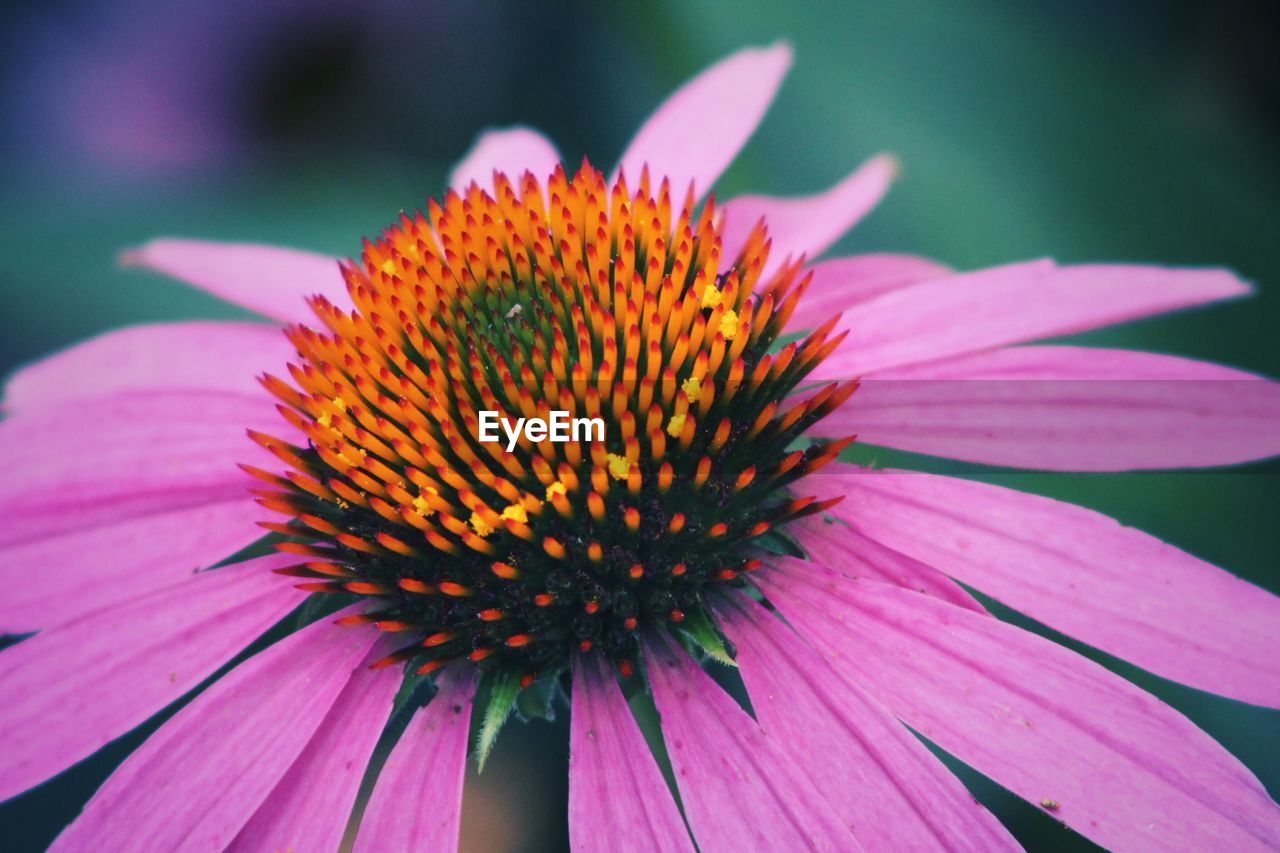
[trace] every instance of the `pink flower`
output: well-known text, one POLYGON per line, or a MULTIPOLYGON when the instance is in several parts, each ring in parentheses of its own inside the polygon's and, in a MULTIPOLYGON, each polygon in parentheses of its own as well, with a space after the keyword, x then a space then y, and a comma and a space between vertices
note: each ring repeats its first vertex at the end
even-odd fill
POLYGON ((1173 709, 1081 655, 989 616, 962 582, 1078 640, 1170 679, 1257 705, 1280 707, 1280 600, 1192 556, 1086 509, 982 483, 906 471, 873 471, 834 461, 846 440, 795 445, 800 431, 975 462, 1052 470, 1107 471, 1232 464, 1280 453, 1278 385, 1233 369, 1162 355, 1026 342, 1243 295, 1249 288, 1227 271, 1032 262, 960 274, 918 257, 870 255, 804 265, 867 213, 889 186, 894 163, 879 157, 817 196, 696 204, 754 130, 792 60, 782 45, 741 51, 698 76, 663 104, 623 153, 616 182, 585 166, 570 178, 548 140, 526 128, 486 133, 454 172, 446 201, 390 228, 353 263, 268 247, 157 239, 128 256, 287 325, 183 322, 111 332, 18 372, 6 387, 0 492, 4 630, 35 635, 0 653, 0 797, 43 783, 186 695, 293 610, 310 590, 302 626, 219 677, 127 758, 56 842, 55 849, 335 849, 402 681, 430 673, 433 688, 382 766, 354 840, 358 849, 455 849, 473 700, 484 681, 480 759, 515 706, 534 714, 566 686, 571 700, 570 833, 575 849, 885 849, 1014 847, 1016 843, 906 727, 1103 846, 1268 849, 1280 845, 1280 809, 1239 761, 1173 709), (535 411, 555 405, 605 416, 606 444, 494 446, 474 441, 477 409, 535 411), (623 694, 652 693, 683 816, 623 694), (754 711, 748 715, 698 664, 706 656, 737 666, 754 711), (773 346, 783 331, 818 328, 789 347, 773 346), (275 553, 250 552, 264 531, 273 530, 275 553))

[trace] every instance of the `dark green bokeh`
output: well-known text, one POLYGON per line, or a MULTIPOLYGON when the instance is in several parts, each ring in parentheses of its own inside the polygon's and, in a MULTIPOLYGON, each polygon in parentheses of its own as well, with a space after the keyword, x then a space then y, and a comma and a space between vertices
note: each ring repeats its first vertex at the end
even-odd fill
MULTIPOLYGON (((788 6, 763 0, 598 7, 584 3, 544 10, 482 4, 484 27, 510 27, 500 42, 508 72, 485 90, 489 97, 436 119, 431 81, 406 79, 402 89, 367 101, 357 88, 326 76, 316 92, 292 77, 283 92, 302 117, 284 128, 270 126, 239 161, 180 174, 125 175, 16 155, 0 168, 5 263, 0 286, 0 372, 88 335, 126 323, 245 314, 176 284, 114 265, 118 250, 159 234, 273 242, 348 255, 401 209, 422 205, 475 132, 489 124, 532 123, 549 132, 571 163, 585 154, 602 167, 612 162, 637 124, 669 90, 706 64, 741 46, 788 38, 796 49, 796 66, 756 138, 722 181, 720 192, 800 193, 821 188, 873 152, 894 151, 906 168, 890 199, 837 249, 911 251, 967 268, 1045 255, 1064 260, 1129 260, 1232 267, 1260 286, 1254 299, 1081 336, 1090 343, 1182 353, 1279 376, 1280 196, 1274 104, 1268 104, 1266 72, 1248 65, 1246 48, 1264 22, 1242 4, 1048 5, 1033 9, 986 0, 788 6)), ((1158 535, 1272 590, 1280 590, 1280 566, 1274 543, 1280 467, 1270 463, 1209 473, 1085 476, 992 474, 995 481, 1088 505, 1158 535)), ((528 848, 563 844, 563 774, 564 720, 505 732, 493 759, 504 783, 521 789, 506 802, 509 820, 529 827, 528 848), (541 773, 560 774, 547 797, 529 797, 524 787, 541 773)), ((1185 712, 1233 751, 1280 797, 1280 715, 1206 696, 1104 660, 1185 712)), ((139 738, 134 734, 41 789, 0 808, 0 837, 15 850, 43 846, 139 738)), ((1044 815, 970 775, 965 778, 1027 845, 1042 848, 1083 844, 1044 815)), ((456 59, 483 71, 492 38, 482 27, 458 33, 456 59)), ((985 473, 977 468, 906 458, 935 470, 985 473)), ((861 458, 903 463, 903 455, 864 450, 861 458)), ((22 84, 20 65, 5 74, 8 88, 22 84)), ((361 60, 397 64, 401 58, 383 55, 361 60)))

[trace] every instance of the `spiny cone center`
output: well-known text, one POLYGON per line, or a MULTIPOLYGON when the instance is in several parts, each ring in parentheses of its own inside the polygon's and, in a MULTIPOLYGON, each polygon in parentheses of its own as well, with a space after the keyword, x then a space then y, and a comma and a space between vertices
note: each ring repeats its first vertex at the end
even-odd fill
POLYGON ((301 589, 368 597, 364 614, 346 619, 404 633, 405 646, 385 662, 409 661, 423 673, 459 658, 533 675, 559 670, 576 650, 599 649, 627 672, 645 627, 710 618, 703 597, 716 585, 742 583, 754 538, 824 505, 812 497, 795 497, 789 485, 836 455, 846 442, 795 448, 797 437, 854 390, 837 384, 789 402, 802 378, 838 343, 825 328, 782 347, 774 344, 808 280, 792 262, 761 283, 769 246, 762 224, 735 258, 725 258, 713 202, 695 209, 691 195, 675 216, 666 182, 653 194, 645 175, 634 193, 585 164, 571 179, 559 168, 544 187, 528 172, 517 185, 497 174, 492 196, 475 186, 389 228, 343 271, 354 308, 346 311, 317 296, 311 303, 323 330, 294 325, 286 331, 301 359, 288 367, 293 382, 266 376, 293 437, 253 436, 288 466, 283 476, 254 469, 270 486, 258 492, 263 505, 289 518, 268 526, 286 538, 275 547, 300 556, 301 589), (547 418, 553 410, 604 422, 604 440, 536 441, 479 441, 482 411, 508 418, 547 418))

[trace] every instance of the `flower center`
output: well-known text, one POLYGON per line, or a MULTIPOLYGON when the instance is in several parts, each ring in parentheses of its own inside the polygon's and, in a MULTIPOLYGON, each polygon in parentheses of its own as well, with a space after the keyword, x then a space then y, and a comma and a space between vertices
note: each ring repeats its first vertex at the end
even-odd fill
POLYGON ((788 401, 802 379, 837 343, 826 328, 780 347, 781 330, 808 281, 791 261, 762 283, 769 244, 760 224, 735 259, 725 259, 714 202, 674 214, 667 185, 652 193, 645 175, 634 193, 585 164, 571 179, 559 168, 544 188, 527 172, 518 186, 499 174, 492 196, 474 186, 394 225, 342 269, 355 309, 346 311, 317 296, 311 304, 325 332, 295 325, 286 332, 302 358, 288 369, 294 382, 265 377, 297 434, 292 440, 253 436, 289 466, 285 476, 256 472, 274 487, 260 492, 263 504, 289 518, 269 527, 286 538, 275 547, 300 556, 301 589, 368 597, 366 613, 346 619, 404 633, 406 646, 384 662, 409 661, 423 673, 460 658, 532 677, 561 668, 576 650, 599 649, 627 673, 644 628, 671 623, 712 627, 704 595, 755 567, 748 547, 769 530, 830 504, 792 494, 790 485, 839 453, 847 441, 796 447, 800 434, 853 391, 851 382, 788 401), (482 442, 481 417, 548 419, 552 412, 602 421, 604 433, 535 442, 529 433, 482 442))

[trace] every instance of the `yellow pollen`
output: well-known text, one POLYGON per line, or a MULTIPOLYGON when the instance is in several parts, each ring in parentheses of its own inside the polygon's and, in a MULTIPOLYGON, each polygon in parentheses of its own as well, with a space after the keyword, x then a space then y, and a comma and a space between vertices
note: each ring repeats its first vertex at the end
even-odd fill
POLYGON ((721 317, 719 329, 720 333, 727 341, 731 340, 735 337, 738 330, 738 317, 735 311, 729 309, 721 317))
POLYGON ((334 407, 341 412, 345 412, 347 407, 341 396, 334 398, 332 402, 334 407))
POLYGON ((471 526, 477 535, 483 538, 492 534, 495 529, 490 525, 480 516, 478 512, 473 512, 469 520, 471 526))
POLYGON ((524 506, 519 503, 513 503, 505 508, 500 515, 504 519, 511 519, 521 523, 527 522, 528 518, 527 512, 524 506))
POLYGON ((684 413, 676 413, 671 417, 666 430, 668 434, 674 438, 679 437, 684 427, 686 416, 684 413))
POLYGON ((566 495, 567 493, 567 488, 563 482, 557 480, 546 487, 545 499, 549 501, 555 494, 566 495))
POLYGON ((394 274, 395 266, 393 259, 387 258, 380 266, 381 271, 389 275, 394 274))
POLYGON ((610 475, 619 480, 625 480, 630 472, 631 464, 624 456, 611 453, 607 454, 608 468, 610 475))
POLYGON ((430 506, 425 498, 420 495, 412 500, 412 506, 418 515, 422 516, 431 515, 434 511, 430 506))
POLYGON ((315 420, 318 424, 327 429, 331 429, 332 418, 328 412, 324 412, 315 420))
POLYGON ((698 377, 691 376, 682 384, 681 389, 685 394, 690 403, 696 403, 700 397, 701 391, 701 383, 698 377))
POLYGON ((701 302, 702 307, 707 308, 714 308, 720 305, 723 300, 723 295, 721 291, 711 286, 707 286, 703 292, 701 302))

